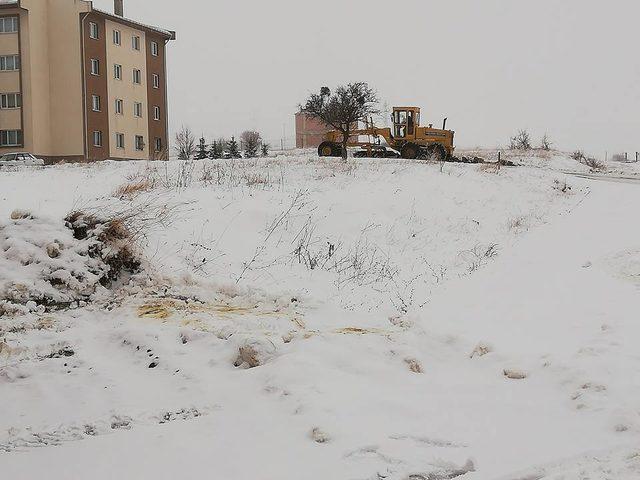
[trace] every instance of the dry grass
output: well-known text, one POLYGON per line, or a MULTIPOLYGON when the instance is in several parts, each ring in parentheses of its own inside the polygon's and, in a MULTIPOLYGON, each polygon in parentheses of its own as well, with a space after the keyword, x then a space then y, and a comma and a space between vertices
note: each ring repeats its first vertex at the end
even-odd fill
POLYGON ((155 186, 155 182, 149 178, 142 178, 122 185, 113 192, 113 196, 121 200, 132 199, 141 193, 147 192, 152 190, 155 186))
POLYGON ((423 373, 423 370, 422 366, 419 361, 413 358, 408 358, 404 360, 410 371, 414 373, 423 373))
POLYGON ((508 222, 508 229, 517 233, 528 229, 529 224, 527 218, 523 216, 519 216, 512 219, 508 222))
POLYGON ((78 240, 94 239, 88 253, 91 258, 99 259, 107 265, 109 269, 100 280, 101 285, 107 287, 119 278, 123 272, 136 273, 141 270, 140 250, 136 242, 134 233, 127 226, 124 219, 116 217, 109 219, 101 219, 92 214, 76 211, 68 215, 65 219, 66 224, 73 232, 74 237, 78 240))
POLYGON ((485 163, 478 166, 478 171, 485 173, 495 174, 499 174, 499 173, 501 169, 501 164, 497 162, 493 162, 491 163, 485 163))
POLYGON ((269 173, 248 172, 243 175, 244 180, 247 186, 268 186, 271 182, 270 178, 269 173))

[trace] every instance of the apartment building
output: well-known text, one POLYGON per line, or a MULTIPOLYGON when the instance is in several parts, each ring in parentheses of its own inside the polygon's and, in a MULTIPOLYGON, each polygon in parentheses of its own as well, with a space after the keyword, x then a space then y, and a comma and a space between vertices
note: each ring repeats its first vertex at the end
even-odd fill
POLYGON ((20 150, 28 151, 50 163, 61 161, 92 161, 108 159, 152 159, 165 157, 168 145, 168 131, 166 45, 175 38, 175 32, 147 25, 125 18, 123 14, 123 0, 115 0, 113 13, 95 9, 89 0, 0 0, 0 154, 20 150))

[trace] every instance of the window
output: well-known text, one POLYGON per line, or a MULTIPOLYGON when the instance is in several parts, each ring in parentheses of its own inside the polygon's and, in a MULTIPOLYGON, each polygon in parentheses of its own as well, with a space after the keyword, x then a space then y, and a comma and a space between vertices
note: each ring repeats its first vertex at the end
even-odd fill
POLYGON ((158 56, 159 52, 158 42, 152 41, 151 44, 151 54, 154 56, 158 56))
POLYGON ((143 151, 144 149, 144 140, 143 136, 140 136, 136 135, 135 138, 135 149, 138 151, 143 151))
POLYGON ((114 64, 114 78, 117 80, 122 80, 122 65, 118 64, 114 64))
POLYGON ((100 131, 94 131, 93 134, 93 141, 94 147, 102 147, 102 132, 100 131))
POLYGON ((160 86, 160 76, 157 74, 153 74, 153 88, 154 88, 158 89, 160 86))
POLYGON ((155 152, 161 152, 162 150, 162 139, 160 138, 155 138, 155 152))
POLYGON ((18 130, 0 130, 0 146, 21 146, 22 140, 22 131, 18 130))
POLYGON ((113 30, 113 44, 116 45, 120 46, 121 44, 121 32, 118 30, 113 30))
POLYGON ((132 39, 132 48, 139 51, 140 49, 140 36, 133 36, 132 39))
POLYGON ((122 99, 116 99, 115 102, 115 113, 118 114, 122 115, 124 112, 124 103, 122 99))
POLYGON ((136 84, 141 84, 141 70, 137 69, 134 69, 133 72, 133 83, 136 84))
POLYGON ((100 65, 99 60, 95 59, 91 59, 91 74, 94 75, 99 75, 100 73, 100 65))
POLYGON ((96 95, 92 95, 92 110, 95 112, 100 112, 101 110, 101 100, 100 96, 96 95))
POLYGON ((0 56, 0 71, 15 71, 20 69, 20 60, 18 55, 8 55, 6 56, 0 56))
POLYGON ((141 118, 143 116, 142 113, 142 103, 140 103, 136 102, 135 104, 134 102, 134 116, 137 117, 141 118))
POLYGON ((125 147, 125 135, 122 133, 116 133, 116 147, 120 149, 124 149, 125 147))
POLYGON ((154 106, 154 120, 159 121, 160 119, 160 107, 158 106, 154 106))
POLYGON ((13 109, 21 107, 21 94, 17 93, 10 93, 8 94, 2 94, 0 97, 0 108, 5 109, 13 109))
POLYGON ((94 22, 90 22, 89 25, 89 32, 90 38, 94 39, 98 39, 99 37, 99 29, 98 24, 94 22))
POLYGON ((19 24, 18 17, 5 17, 0 19, 0 33, 17 33, 19 24))

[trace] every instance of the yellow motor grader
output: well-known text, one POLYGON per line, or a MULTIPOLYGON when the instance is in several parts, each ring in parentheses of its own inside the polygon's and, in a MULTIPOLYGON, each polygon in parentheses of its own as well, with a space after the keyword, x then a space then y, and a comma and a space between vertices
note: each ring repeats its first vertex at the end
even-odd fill
MULTIPOLYGON (((429 158, 443 161, 453 156, 454 148, 454 131, 446 130, 446 117, 442 129, 437 129, 430 125, 426 127, 420 127, 420 107, 394 107, 392 115, 392 128, 379 128, 375 127, 372 120, 366 122, 365 128, 354 130, 347 144, 348 147, 361 147, 358 151, 353 154, 357 157, 401 157, 406 159, 429 158), (386 145, 382 145, 381 138, 385 139, 386 145)), ((336 130, 328 132, 318 149, 319 157, 342 157, 342 133, 336 130)))

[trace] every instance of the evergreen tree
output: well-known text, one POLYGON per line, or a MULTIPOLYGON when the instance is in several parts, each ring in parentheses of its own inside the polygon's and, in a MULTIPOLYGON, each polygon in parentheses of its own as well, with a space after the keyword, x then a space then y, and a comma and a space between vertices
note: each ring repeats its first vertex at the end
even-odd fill
POLYGON ((217 159, 221 158, 223 152, 222 151, 222 147, 217 141, 213 141, 213 142, 210 147, 209 154, 209 158, 212 159, 217 159))
POLYGON ((208 158, 207 148, 206 143, 204 138, 200 138, 199 144, 196 150, 196 152, 195 159, 199 160, 203 160, 207 158, 208 158))
POLYGON ((262 156, 264 157, 268 156, 270 146, 267 143, 263 143, 261 149, 262 156))
POLYGON ((232 136, 230 141, 228 142, 227 149, 232 159, 233 158, 241 158, 241 155, 239 150, 237 140, 236 142, 235 137, 232 136))
POLYGON ((252 158, 257 156, 259 149, 261 141, 261 136, 259 132, 255 131, 244 131, 241 136, 241 141, 244 148, 245 158, 252 158))

